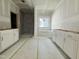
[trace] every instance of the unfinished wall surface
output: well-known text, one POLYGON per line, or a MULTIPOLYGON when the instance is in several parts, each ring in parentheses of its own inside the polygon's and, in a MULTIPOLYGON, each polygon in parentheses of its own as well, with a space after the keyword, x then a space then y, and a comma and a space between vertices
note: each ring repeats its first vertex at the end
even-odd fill
POLYGON ((54 11, 54 12, 52 16, 52 29, 64 29, 68 30, 79 31, 79 0, 64 0, 60 2, 60 3, 54 11))

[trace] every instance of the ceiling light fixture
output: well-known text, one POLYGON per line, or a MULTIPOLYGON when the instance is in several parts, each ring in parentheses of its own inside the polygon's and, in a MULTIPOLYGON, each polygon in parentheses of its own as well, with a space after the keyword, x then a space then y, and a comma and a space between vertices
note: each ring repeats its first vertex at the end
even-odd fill
POLYGON ((21 0, 21 2, 25 3, 25 0, 21 0))

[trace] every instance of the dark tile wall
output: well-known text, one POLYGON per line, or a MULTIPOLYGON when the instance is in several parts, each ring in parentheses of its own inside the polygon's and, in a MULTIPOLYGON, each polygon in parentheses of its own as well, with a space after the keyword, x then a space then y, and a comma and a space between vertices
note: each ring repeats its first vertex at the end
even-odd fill
POLYGON ((28 34, 33 35, 34 33, 34 12, 30 12, 29 10, 26 12, 21 12, 21 31, 20 29, 21 33, 22 34, 28 34))

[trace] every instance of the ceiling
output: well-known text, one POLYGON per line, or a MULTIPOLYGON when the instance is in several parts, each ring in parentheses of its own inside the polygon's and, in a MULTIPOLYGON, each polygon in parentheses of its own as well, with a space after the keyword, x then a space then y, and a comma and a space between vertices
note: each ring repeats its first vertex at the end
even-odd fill
POLYGON ((26 3, 22 3, 21 0, 13 0, 20 8, 31 9, 35 8, 33 7, 38 7, 39 10, 42 10, 48 12, 46 11, 50 11, 54 9, 55 9, 55 8, 60 1, 61 0, 24 0, 25 2, 26 3))

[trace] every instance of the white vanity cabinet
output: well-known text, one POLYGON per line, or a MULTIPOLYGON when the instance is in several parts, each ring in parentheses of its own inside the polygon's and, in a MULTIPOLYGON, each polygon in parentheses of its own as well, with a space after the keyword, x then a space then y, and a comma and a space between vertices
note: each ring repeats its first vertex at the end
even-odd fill
POLYGON ((53 33, 54 31, 53 36, 53 40, 58 46, 59 44, 59 47, 63 49, 64 45, 64 39, 65 41, 64 37, 64 33, 61 31, 54 30, 53 33))
POLYGON ((13 42, 13 38, 14 40, 13 35, 13 30, 7 30, 5 31, 1 31, 1 40, 2 38, 1 46, 2 50, 3 50, 9 47, 9 44, 10 46, 13 42))
POLYGON ((0 34, 1 38, 0 48, 0 52, 4 51, 6 49, 16 42, 18 40, 19 40, 18 36, 19 38, 18 29, 14 30, 16 29, 13 29, 11 30, 6 30, 0 31, 1 36, 0 34), (17 30, 17 31, 16 32, 16 30, 17 30))
POLYGON ((63 49, 68 56, 72 59, 76 59, 77 53, 77 42, 76 37, 74 33, 70 33, 66 32, 65 35, 67 36, 65 36, 64 49, 63 49))
POLYGON ((64 43, 64 33, 61 31, 57 31, 57 40, 56 41, 57 43, 60 47, 61 48, 63 49, 64 43))
POLYGON ((57 35, 55 29, 52 33, 52 39, 55 43, 56 41, 56 39, 57 35))
POLYGON ((12 41, 16 42, 19 38, 19 30, 18 29, 14 29, 13 32, 14 36, 13 34, 14 38, 14 40, 12 41))
POLYGON ((79 59, 79 34, 75 32, 71 32, 70 30, 70 32, 65 30, 54 30, 53 37, 54 35, 53 39, 56 44, 68 55, 71 59, 79 59))

